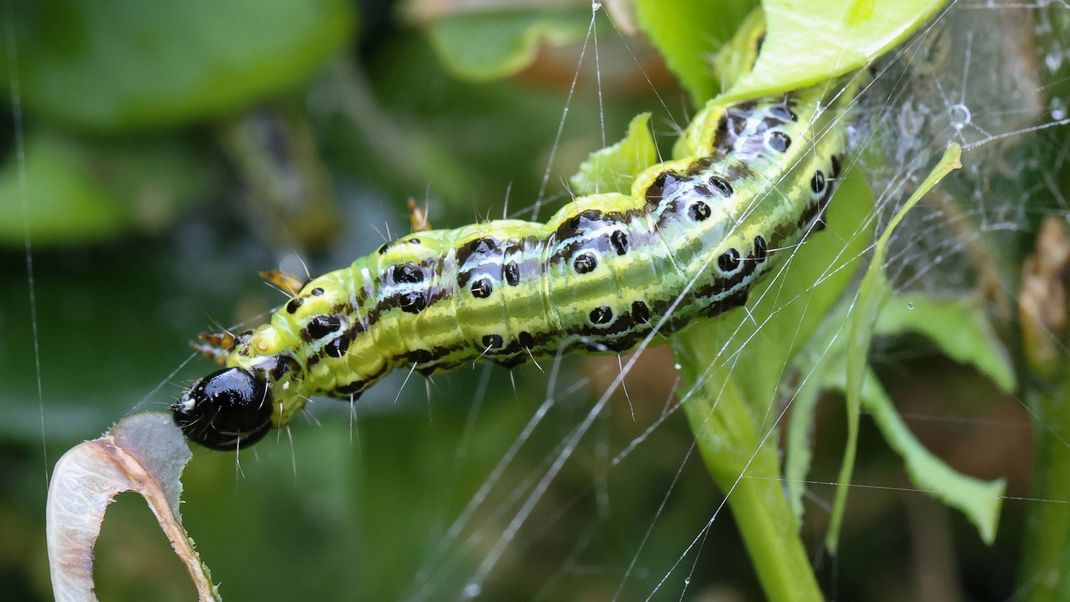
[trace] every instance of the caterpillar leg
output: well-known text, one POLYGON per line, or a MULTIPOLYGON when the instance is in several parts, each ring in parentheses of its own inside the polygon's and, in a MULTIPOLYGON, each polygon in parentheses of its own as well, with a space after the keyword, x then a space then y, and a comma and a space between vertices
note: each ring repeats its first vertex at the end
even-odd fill
POLYGON ((427 231, 433 229, 429 221, 427 206, 420 208, 411 196, 408 200, 408 207, 410 211, 410 219, 412 232, 427 231))
POLYGON ((205 357, 220 365, 225 365, 228 356, 236 341, 235 337, 231 334, 226 332, 203 332, 198 335, 198 341, 191 341, 190 346, 199 352, 205 357))
POLYGON ((293 274, 280 270, 271 270, 269 271, 263 271, 258 273, 259 277, 268 283, 276 286, 285 293, 292 297, 296 296, 303 287, 307 281, 293 274))

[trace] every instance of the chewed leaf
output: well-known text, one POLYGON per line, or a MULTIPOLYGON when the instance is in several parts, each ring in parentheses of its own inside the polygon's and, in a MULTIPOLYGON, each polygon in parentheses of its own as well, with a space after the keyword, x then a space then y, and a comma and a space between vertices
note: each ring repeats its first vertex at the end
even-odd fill
POLYGON ((186 564, 202 602, 221 600, 211 581, 209 572, 196 553, 193 543, 182 526, 179 508, 181 489, 180 475, 192 455, 183 436, 166 413, 144 413, 122 420, 100 438, 82 443, 68 451, 56 464, 49 488, 46 510, 48 556, 55 599, 62 601, 95 600, 93 577, 93 547, 99 535, 107 507, 120 492, 136 491, 145 498, 180 559, 186 564))
POLYGON ((619 142, 603 149, 593 152, 581 166, 579 172, 572 176, 570 181, 575 195, 584 195, 611 192, 628 193, 635 176, 644 169, 658 162, 657 150, 649 128, 651 113, 638 114, 630 123, 627 135, 619 142))
POLYGON ((785 444, 784 476, 786 493, 797 522, 802 525, 803 513, 803 498, 806 488, 806 478, 810 468, 812 457, 812 445, 810 439, 810 433, 814 420, 814 414, 821 391, 820 383, 815 380, 800 387, 793 397, 785 444))
MULTIPOLYGON (((893 404, 871 371, 867 371, 861 394, 861 405, 870 413, 888 444, 903 459, 905 468, 914 486, 949 506, 960 510, 975 525, 984 543, 991 544, 995 536, 1005 484, 1004 480, 984 481, 959 473, 928 451, 915 437, 899 416, 893 404)), ((811 455, 809 436, 818 395, 823 390, 844 391, 846 386, 847 341, 838 325, 844 321, 847 310, 844 306, 830 313, 822 328, 801 355, 796 367, 806 375, 794 397, 786 445, 785 478, 788 497, 797 518, 801 520, 803 507, 802 502, 811 455)), ((886 306, 878 322, 878 331, 900 322, 894 309, 906 297, 916 297, 904 295, 886 306), (886 323, 885 313, 892 314, 886 323)), ((959 300, 940 300, 940 303, 964 312, 974 304, 959 300)))
POLYGON ((912 332, 923 335, 937 345, 944 354, 957 361, 971 364, 994 381, 1004 391, 1012 391, 1015 387, 1015 375, 1013 366, 999 338, 992 328, 982 307, 975 298, 952 297, 935 297, 919 293, 898 295, 882 309, 876 325, 876 334, 894 334, 912 332))
POLYGON ((781 93, 815 84, 860 68, 901 42, 915 31, 946 4, 946 0, 844 0, 824 2, 799 2, 795 0, 767 0, 762 4, 766 15, 767 33, 760 56, 751 73, 740 79, 722 98, 727 102, 781 93))
POLYGON ((984 542, 989 545, 994 541, 998 524, 1000 507, 1006 484, 1004 480, 984 481, 957 472, 927 450, 914 436, 899 416, 892 403, 872 372, 868 372, 863 388, 863 405, 870 412, 888 444, 903 458, 907 472, 914 486, 935 497, 945 504, 963 512, 975 526, 984 542))
POLYGON ((640 27, 664 58, 669 68, 689 93, 694 106, 700 106, 721 91, 717 80, 714 76, 713 57, 720 47, 727 42, 757 3, 752 0, 636 0, 636 16, 640 27))
MULTIPOLYGON (((1006 485, 1004 480, 984 481, 958 472, 934 455, 919 442, 900 417, 891 400, 871 371, 867 371, 861 394, 863 407, 870 413, 888 444, 903 459, 905 468, 914 486, 949 506, 959 510, 977 527, 981 540, 990 545, 995 538, 1002 498, 1006 485)), ((826 374, 830 377, 824 383, 828 388, 841 390, 845 387, 843 357, 839 356, 826 374)))
POLYGON ((846 375, 847 419, 848 436, 835 499, 825 543, 830 552, 835 552, 857 447, 858 428, 863 380, 867 370, 867 357, 874 330, 874 325, 881 309, 891 294, 891 288, 884 276, 883 267, 891 235, 908 212, 940 181, 950 172, 961 167, 961 146, 952 143, 948 148, 936 166, 892 218, 876 243, 870 263, 862 280, 850 318, 846 375))
POLYGON ((559 45, 582 39, 589 26, 592 10, 587 6, 569 6, 553 9, 505 9, 482 11, 463 11, 452 14, 421 16, 417 2, 413 3, 408 11, 411 19, 428 21, 428 33, 433 44, 448 68, 457 75, 474 80, 488 80, 508 76, 528 66, 535 58, 541 45, 545 43, 559 45))
POLYGON ((834 386, 829 382, 838 377, 841 390, 844 370, 843 365, 847 338, 845 325, 850 310, 849 299, 843 298, 839 303, 825 314, 816 330, 792 361, 792 372, 799 375, 799 381, 789 402, 791 408, 785 441, 784 477, 786 493, 797 521, 802 524, 804 510, 803 496, 807 488, 807 480, 812 458, 812 434, 815 412, 821 393, 834 386))

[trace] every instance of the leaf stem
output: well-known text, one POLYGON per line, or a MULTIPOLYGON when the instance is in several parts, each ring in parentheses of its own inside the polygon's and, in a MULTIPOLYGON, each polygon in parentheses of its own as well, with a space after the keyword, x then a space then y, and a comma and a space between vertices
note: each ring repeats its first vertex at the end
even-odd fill
POLYGON ((1070 375, 1058 389, 1035 392, 1032 398, 1034 433, 1034 483, 1023 543, 1024 556, 1020 581, 1021 591, 1028 593, 1025 599, 1032 601, 1070 601, 1070 503, 1065 502, 1070 499, 1070 447, 1060 433, 1070 432, 1070 375))
POLYGON ((767 599, 772 601, 819 600, 823 598, 799 534, 798 527, 780 483, 780 467, 775 447, 777 439, 771 431, 760 438, 754 419, 740 390, 732 379, 722 380, 703 377, 701 369, 706 363, 688 359, 703 357, 700 342, 686 336, 677 351, 686 383, 692 385, 692 392, 683 404, 702 456, 714 481, 723 491, 767 599))

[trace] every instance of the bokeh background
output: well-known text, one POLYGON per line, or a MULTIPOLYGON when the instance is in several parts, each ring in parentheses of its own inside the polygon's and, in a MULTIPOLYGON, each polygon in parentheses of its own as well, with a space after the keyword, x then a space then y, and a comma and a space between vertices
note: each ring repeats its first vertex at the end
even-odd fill
MULTIPOLYGON (((565 182, 590 151, 618 138, 634 114, 654 110, 654 129, 665 149, 691 109, 686 95, 643 36, 620 31, 603 14, 597 19, 598 71, 591 48, 576 71, 592 11, 585 1, 263 0, 166 2, 45 0, 3 3, 0 131, 0 591, 10 600, 50 600, 43 518, 46 473, 62 452, 134 411, 161 410, 211 365, 186 347, 197 332, 259 320, 285 298, 259 281, 255 272, 279 267, 298 273, 336 269, 409 228, 408 199, 427 207, 435 227, 451 227, 507 212, 521 217, 541 197, 543 218, 570 198, 565 182), (30 319, 25 231, 31 234, 37 322, 30 319), (575 90, 560 139, 555 136, 575 77, 575 90), (39 343, 41 407, 38 400, 34 330, 39 343)), ((512 372, 477 365, 426 383, 396 374, 360 399, 355 422, 346 404, 320 399, 292 429, 240 456, 197 450, 185 474, 184 520, 227 600, 396 599, 422 591, 431 599, 452 599, 516 510, 511 491, 536 474, 617 373, 617 358, 570 358, 549 376, 530 365, 512 372), (548 394, 557 403, 473 519, 475 530, 444 548, 448 570, 422 575, 449 528, 548 394)), ((761 592, 727 511, 720 514, 698 552, 672 568, 723 499, 690 446, 693 440, 682 412, 668 418, 620 465, 609 459, 664 412, 676 380, 669 352, 651 348, 563 471, 486 584, 485 599, 603 600, 612 597, 634 561, 620 599, 641 599, 667 576, 655 599, 677 599, 688 578, 687 597, 699 600, 760 600, 761 592)), ((821 552, 831 488, 813 487, 804 534, 826 589, 835 599, 1004 599, 1014 591, 1025 503, 1006 503, 996 544, 986 548, 963 517, 918 492, 879 488, 853 490, 838 559, 821 552)), ((876 355, 885 381, 910 427, 931 450, 965 473, 988 479, 1006 476, 1010 495, 1028 495, 1032 468, 1029 415, 981 376, 913 340, 881 340, 876 355)), ((98 594, 110 600, 187 600, 194 594, 187 577, 141 500, 127 493, 110 510, 97 551, 98 594)), ((814 479, 834 482, 844 433, 842 400, 830 396, 818 411, 814 479)), ((864 419, 857 482, 910 487, 900 463, 864 419)))

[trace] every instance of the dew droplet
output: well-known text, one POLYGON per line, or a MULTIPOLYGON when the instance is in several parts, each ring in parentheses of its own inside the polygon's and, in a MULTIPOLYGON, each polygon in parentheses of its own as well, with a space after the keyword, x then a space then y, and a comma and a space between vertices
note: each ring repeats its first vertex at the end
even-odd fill
POLYGON ((1049 51, 1045 56, 1044 63, 1052 73, 1057 72, 1061 66, 1064 58, 1061 47, 1057 44, 1053 43, 1049 51))
POLYGON ((965 125, 971 123, 972 115, 968 107, 965 104, 957 103, 948 108, 951 121, 951 125, 954 129, 961 130, 965 125))
POLYGON ((481 593, 481 586, 477 583, 473 583, 469 582, 471 583, 466 584, 463 591, 463 596, 470 599, 479 596, 481 593))
POLYGON ((1067 110, 1065 102, 1061 98, 1053 97, 1050 102, 1050 113, 1052 118, 1056 120, 1061 120, 1067 118, 1067 110))

